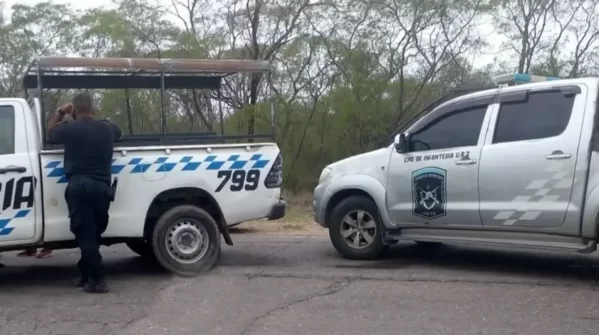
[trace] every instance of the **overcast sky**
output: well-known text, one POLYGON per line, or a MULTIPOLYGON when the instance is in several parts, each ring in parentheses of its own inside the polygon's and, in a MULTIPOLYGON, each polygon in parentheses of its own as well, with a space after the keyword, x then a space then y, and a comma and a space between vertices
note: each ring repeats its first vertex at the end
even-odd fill
MULTIPOLYGON (((494 61, 492 60, 496 55, 496 51, 499 50, 499 46, 504 39, 500 36, 493 33, 494 29, 491 23, 484 25, 478 29, 479 33, 488 38, 488 41, 493 41, 495 46, 487 50, 488 54, 470 57, 470 61, 477 67, 486 65, 494 61)), ((114 6, 112 0, 96 0, 92 1, 76 0, 53 0, 52 2, 59 4, 68 4, 74 8, 81 9, 96 7, 101 7, 105 8, 114 6), (93 6, 89 4, 93 2, 93 6)), ((44 0, 4 0, 6 11, 14 4, 17 3, 28 5, 33 5, 40 2, 44 2, 44 0)), ((158 2, 163 2, 166 6, 170 5, 170 1, 166 0, 158 0, 158 2)))
MULTIPOLYGON (((111 0, 93 0, 94 5, 90 6, 91 1, 75 0, 54 0, 53 3, 62 4, 68 4, 72 6, 77 8, 96 7, 100 7, 111 6, 113 5, 111 0)), ((32 5, 44 1, 36 0, 5 0, 6 8, 10 8, 14 4, 18 3, 28 5, 32 5)))

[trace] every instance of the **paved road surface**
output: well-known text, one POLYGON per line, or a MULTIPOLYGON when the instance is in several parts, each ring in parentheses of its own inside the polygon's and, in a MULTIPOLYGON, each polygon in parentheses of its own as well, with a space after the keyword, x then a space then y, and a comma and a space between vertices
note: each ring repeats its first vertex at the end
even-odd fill
POLYGON ((257 237, 235 236, 236 246, 224 248, 220 266, 206 276, 192 279, 173 277, 146 263, 121 246, 104 249, 112 293, 102 296, 85 294, 71 287, 77 255, 76 251, 57 251, 54 257, 44 260, 15 258, 14 253, 2 255, 7 268, 0 269, 0 334, 69 334, 84 335, 107 334, 174 334, 178 335, 219 334, 361 334, 498 334, 557 334, 562 335, 595 334, 599 325, 599 257, 520 252, 450 246, 445 246, 435 251, 412 244, 398 246, 383 260, 375 262, 355 262, 339 258, 326 239, 305 237, 257 237))

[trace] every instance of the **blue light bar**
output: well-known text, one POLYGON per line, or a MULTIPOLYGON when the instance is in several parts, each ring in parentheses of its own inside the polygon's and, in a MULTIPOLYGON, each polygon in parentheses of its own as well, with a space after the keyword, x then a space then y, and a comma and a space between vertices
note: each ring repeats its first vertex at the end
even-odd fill
POLYGON ((510 74, 500 75, 493 78, 493 81, 498 85, 512 85, 532 83, 538 82, 558 80, 561 78, 555 77, 528 75, 530 74, 513 73, 515 74, 510 74))

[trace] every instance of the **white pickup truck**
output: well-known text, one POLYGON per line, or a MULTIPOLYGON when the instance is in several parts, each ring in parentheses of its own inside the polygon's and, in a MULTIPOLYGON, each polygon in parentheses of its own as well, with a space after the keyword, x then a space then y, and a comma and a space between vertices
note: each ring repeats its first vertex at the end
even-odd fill
POLYGON ((595 252, 599 238, 599 78, 558 80, 546 77, 514 74, 497 78, 498 87, 455 97, 428 109, 387 147, 333 163, 324 169, 314 193, 313 209, 315 220, 328 229, 333 245, 345 257, 356 259, 376 259, 386 247, 401 240, 414 241, 428 245, 443 243, 480 244, 573 251, 582 253, 595 252))
MULTIPOLYGON (((115 148, 112 169, 113 176, 118 178, 115 199, 110 208, 110 222, 102 238, 105 245, 125 242, 134 251, 143 256, 154 257, 169 271, 184 276, 196 275, 210 269, 216 262, 220 253, 220 231, 228 244, 232 244, 227 225, 260 218, 278 219, 285 215, 285 204, 280 198, 282 178, 282 159, 276 143, 253 143, 223 144, 224 136, 171 136, 160 134, 155 136, 126 136, 115 148)), ((45 143, 42 109, 39 98, 32 99, 32 108, 24 98, 1 98, 0 104, 0 251, 18 250, 34 246, 43 246, 55 249, 76 247, 73 234, 69 230, 69 219, 64 195, 67 182, 63 168, 63 149, 45 143)), ((37 60, 37 71, 24 77, 25 89, 36 88, 40 94, 47 88, 109 88, 153 87, 157 82, 164 90, 170 87, 205 88, 205 75, 199 72, 226 73, 246 71, 268 70, 268 62, 134 59, 97 59, 48 57, 37 60), (71 68, 117 69, 117 73, 80 73, 71 68), (175 72, 185 70, 185 77, 176 74, 165 78, 165 69, 175 72), (54 72, 56 68, 69 68, 68 73, 58 71, 54 72), (131 71, 145 71, 143 78, 131 71)), ((213 84, 218 76, 211 75, 213 84)))

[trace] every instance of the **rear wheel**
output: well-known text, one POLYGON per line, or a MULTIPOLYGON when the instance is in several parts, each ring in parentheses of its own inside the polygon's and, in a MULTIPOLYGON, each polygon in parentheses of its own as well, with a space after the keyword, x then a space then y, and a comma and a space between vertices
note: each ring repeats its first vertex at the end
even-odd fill
POLYGON ((357 260, 367 260, 378 259, 386 248, 383 242, 382 235, 382 230, 377 205, 371 200, 362 196, 352 196, 340 202, 333 210, 329 227, 329 236, 334 246, 339 253, 346 258, 357 260))
POLYGON ((190 277, 199 275, 208 271, 214 266, 220 255, 220 236, 217 224, 213 217, 201 208, 191 205, 181 205, 172 208, 165 212, 158 220, 152 234, 152 245, 155 256, 162 266, 172 273, 182 276, 190 277))

